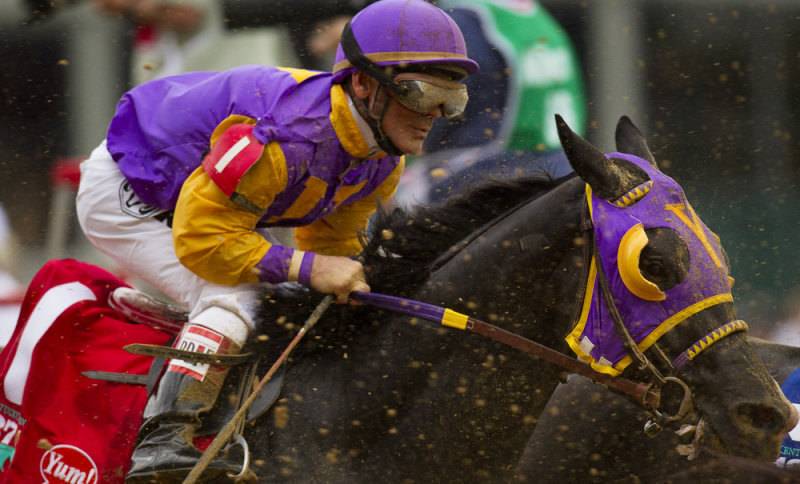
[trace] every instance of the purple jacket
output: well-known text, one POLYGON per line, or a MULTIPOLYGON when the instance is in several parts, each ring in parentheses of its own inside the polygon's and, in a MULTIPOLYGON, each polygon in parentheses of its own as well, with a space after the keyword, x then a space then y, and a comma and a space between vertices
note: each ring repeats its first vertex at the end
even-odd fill
MULTIPOLYGON (((182 186, 201 164, 212 145, 228 127, 240 123, 254 124, 252 135, 264 145, 277 144, 281 156, 264 155, 285 176, 277 186, 274 178, 265 180, 262 186, 251 187, 249 195, 270 201, 253 225, 303 227, 302 232, 296 232, 299 248, 337 255, 357 253, 357 230, 363 228, 375 207, 374 194, 386 199, 393 192, 402 169, 402 158, 381 153, 370 157, 370 148, 356 123, 341 86, 332 82, 330 73, 262 66, 243 66, 225 72, 194 72, 151 81, 135 88, 123 96, 108 130, 107 147, 134 191, 143 202, 167 210, 175 209, 182 186), (330 220, 327 224, 313 224, 322 219, 330 220)), ((260 273, 259 280, 278 282, 284 281, 293 249, 270 244, 259 237, 252 243, 213 244, 196 232, 202 224, 176 218, 173 233, 184 240, 206 240, 185 248, 205 263, 195 267, 176 239, 176 253, 189 269, 212 282, 234 284, 254 280, 251 271, 257 263, 260 273), (203 254, 218 254, 213 264, 203 254)), ((238 237, 242 226, 226 216, 214 224, 231 224, 231 239, 238 237)))

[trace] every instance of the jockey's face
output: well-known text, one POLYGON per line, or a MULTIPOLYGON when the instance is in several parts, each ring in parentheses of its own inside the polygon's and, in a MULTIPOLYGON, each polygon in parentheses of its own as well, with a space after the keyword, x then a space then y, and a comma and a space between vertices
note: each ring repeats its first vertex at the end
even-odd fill
POLYGON ((434 107, 430 112, 422 113, 411 110, 402 104, 385 88, 381 88, 379 83, 374 79, 361 72, 355 72, 354 77, 354 83, 355 93, 364 100, 368 108, 374 117, 381 120, 381 128, 386 135, 398 149, 407 154, 417 154, 421 153, 424 142, 433 125, 434 120, 442 115, 441 106, 434 107))
POLYGON ((399 102, 392 96, 387 105, 382 125, 385 133, 396 147, 405 153, 414 155, 422 152, 423 144, 429 132, 432 128, 434 120, 442 115, 439 107, 434 108, 430 113, 419 113, 411 110, 399 102))

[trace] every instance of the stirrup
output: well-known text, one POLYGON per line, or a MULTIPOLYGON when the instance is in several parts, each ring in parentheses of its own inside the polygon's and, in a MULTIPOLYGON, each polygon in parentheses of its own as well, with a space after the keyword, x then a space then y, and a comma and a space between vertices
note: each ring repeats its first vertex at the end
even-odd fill
POLYGON ((241 447, 243 452, 243 460, 242 467, 239 473, 233 476, 232 472, 227 472, 227 477, 235 481, 245 478, 249 470, 250 459, 250 455, 248 443, 242 435, 238 434, 235 442, 229 443, 225 448, 225 450, 229 450, 233 446, 237 445, 241 447))
POLYGON ((145 324, 154 328, 177 335, 188 320, 188 313, 177 307, 157 300, 137 290, 126 287, 118 287, 108 296, 108 304, 114 309, 120 312, 133 321, 145 324))

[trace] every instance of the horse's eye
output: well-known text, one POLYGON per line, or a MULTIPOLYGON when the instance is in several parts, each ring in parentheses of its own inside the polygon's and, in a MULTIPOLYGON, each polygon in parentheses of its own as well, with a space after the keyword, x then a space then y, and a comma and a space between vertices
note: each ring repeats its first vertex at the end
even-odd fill
POLYGON ((664 279, 667 274, 667 269, 661 260, 640 259, 639 269, 644 277, 652 282, 656 283, 664 279))
POLYGON ((645 230, 648 237, 648 243, 641 252, 639 263, 639 269, 643 277, 656 285, 662 290, 670 289, 684 280, 688 275, 690 264, 690 257, 688 248, 676 231, 668 228, 649 228, 645 230))

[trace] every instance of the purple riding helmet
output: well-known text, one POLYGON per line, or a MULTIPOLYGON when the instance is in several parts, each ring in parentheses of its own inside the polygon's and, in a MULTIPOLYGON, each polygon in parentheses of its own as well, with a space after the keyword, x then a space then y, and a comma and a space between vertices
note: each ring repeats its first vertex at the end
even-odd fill
POLYGON ((353 72, 360 70, 377 80, 382 88, 376 92, 371 109, 360 99, 353 97, 358 109, 369 124, 380 146, 391 154, 402 154, 384 134, 381 126, 388 100, 386 95, 379 99, 380 91, 388 92, 404 106, 413 111, 426 114, 438 108, 445 117, 453 117, 462 113, 468 99, 466 88, 459 80, 478 71, 478 64, 467 56, 464 38, 459 28, 450 16, 435 6, 423 0, 381 0, 361 10, 345 27, 338 47, 332 72, 333 83, 341 83, 353 72))

